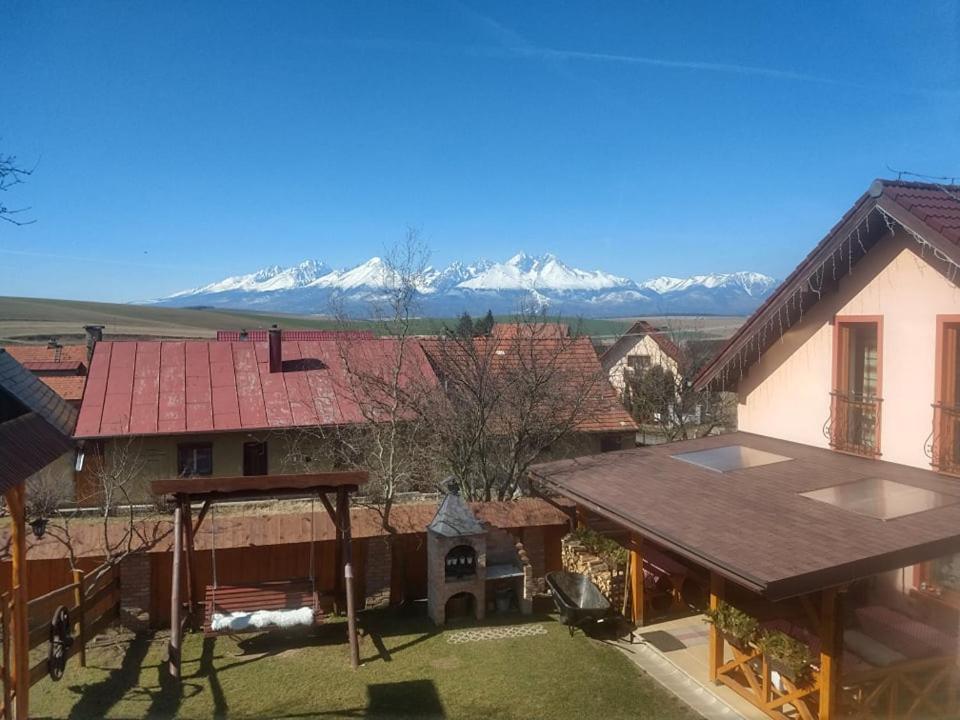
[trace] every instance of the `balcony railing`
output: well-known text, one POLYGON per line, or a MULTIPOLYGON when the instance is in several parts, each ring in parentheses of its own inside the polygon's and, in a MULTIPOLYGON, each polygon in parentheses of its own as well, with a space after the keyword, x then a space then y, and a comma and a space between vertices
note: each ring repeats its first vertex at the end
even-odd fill
POLYGON ((832 448, 842 451, 867 456, 879 455, 881 408, 882 398, 834 391, 831 395, 831 415, 825 429, 832 448))
POLYGON ((931 447, 931 455, 932 463, 939 471, 955 474, 960 474, 960 406, 954 406, 937 403, 933 405, 934 411, 934 423, 931 447))

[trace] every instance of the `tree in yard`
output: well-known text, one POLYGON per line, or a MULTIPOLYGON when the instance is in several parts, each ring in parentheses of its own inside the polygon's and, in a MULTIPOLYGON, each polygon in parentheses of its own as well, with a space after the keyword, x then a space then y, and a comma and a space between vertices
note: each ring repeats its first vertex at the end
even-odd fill
MULTIPOLYGON (((438 389, 424 357, 418 338, 412 332, 419 288, 425 276, 428 254, 416 231, 412 230, 385 256, 384 291, 371 308, 381 337, 375 340, 362 339, 345 332, 336 342, 338 355, 346 375, 337 383, 337 392, 359 410, 363 422, 346 426, 305 428, 296 434, 291 448, 293 457, 304 457, 306 447, 314 448, 308 454, 320 457, 335 468, 363 470, 369 472, 369 481, 363 490, 380 515, 383 528, 392 533, 391 513, 397 493, 436 488, 437 470, 433 448, 436 441, 426 424, 427 408, 434 405, 438 389)), ((346 314, 340 309, 337 313, 343 328, 351 327, 346 314)))
POLYGON ((542 312, 522 311, 509 331, 496 337, 447 335, 425 342, 425 348, 443 387, 443 401, 433 405, 427 421, 433 428, 442 465, 460 481, 462 495, 471 500, 507 499, 521 492, 529 467, 550 451, 561 451, 565 444, 573 441, 578 429, 597 414, 600 398, 613 392, 600 369, 588 339, 557 332, 557 325, 549 322, 542 312))
POLYGON ((147 529, 150 524, 137 517, 137 493, 145 464, 137 438, 113 442, 108 449, 95 445, 87 449, 83 474, 84 481, 76 483, 75 505, 95 508, 95 520, 81 517, 73 507, 68 507, 71 478, 48 469, 31 478, 27 486, 27 517, 47 519, 46 534, 64 546, 71 569, 78 569, 78 551, 104 558, 99 568, 104 571, 117 564, 131 553, 147 549, 159 540, 159 524, 154 524, 152 533, 147 529), (83 533, 85 540, 81 544, 75 532, 78 523, 90 524, 96 522, 96 541, 91 544, 91 533, 83 533))
MULTIPOLYGON (((15 156, 0 152, 0 192, 6 192, 16 185, 21 184, 33 173, 32 169, 28 170, 19 164, 15 156)), ((30 208, 12 208, 5 204, 2 194, 0 196, 0 219, 17 226, 32 224, 33 220, 21 219, 20 213, 26 212, 30 208)))

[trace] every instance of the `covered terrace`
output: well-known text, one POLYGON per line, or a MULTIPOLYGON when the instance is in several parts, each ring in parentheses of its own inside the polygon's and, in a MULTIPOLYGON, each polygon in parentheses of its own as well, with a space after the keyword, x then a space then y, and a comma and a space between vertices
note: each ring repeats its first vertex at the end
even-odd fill
POLYGON ((705 579, 708 612, 739 618, 741 626, 757 622, 738 636, 727 622, 710 623, 706 652, 707 680, 730 688, 771 717, 829 720, 833 718, 958 717, 958 625, 957 612, 914 588, 913 566, 960 551, 960 488, 957 481, 935 473, 747 433, 731 434, 543 464, 531 470, 540 489, 575 501, 581 521, 620 528, 619 538, 631 552, 632 619, 640 626, 650 617, 644 597, 662 559, 689 567, 691 576, 705 579), (800 648, 803 668, 788 667, 800 648))

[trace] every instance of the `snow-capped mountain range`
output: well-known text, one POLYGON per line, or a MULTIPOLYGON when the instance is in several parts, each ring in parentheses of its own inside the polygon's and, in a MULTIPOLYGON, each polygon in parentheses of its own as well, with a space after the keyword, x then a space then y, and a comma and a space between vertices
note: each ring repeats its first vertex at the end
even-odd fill
MULTIPOLYGON (((593 317, 683 313, 712 314, 746 314, 755 309, 777 284, 773 278, 753 271, 692 276, 688 278, 658 277, 639 282, 598 270, 584 270, 570 267, 551 254, 535 256, 520 253, 503 262, 480 261, 472 263, 455 262, 442 269, 428 267, 417 281, 419 313, 428 316, 452 316, 462 312, 481 313, 491 308, 495 313, 509 313, 530 300, 555 312, 593 317)), ((348 269, 334 269, 319 260, 307 260, 291 267, 270 266, 249 274, 234 276, 151 302, 168 306, 208 306, 224 308, 323 314, 329 312, 334 303, 355 315, 366 315, 393 282, 393 274, 385 260, 375 257, 348 269)))

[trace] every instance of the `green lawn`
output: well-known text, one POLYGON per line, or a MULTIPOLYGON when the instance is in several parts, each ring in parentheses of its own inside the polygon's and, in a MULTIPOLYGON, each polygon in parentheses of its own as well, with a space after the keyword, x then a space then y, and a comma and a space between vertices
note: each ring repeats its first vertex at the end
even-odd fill
POLYGON ((512 622, 540 623, 547 631, 542 635, 454 644, 447 641, 453 629, 440 634, 425 620, 370 613, 362 615, 361 669, 350 670, 343 622, 325 626, 312 635, 278 637, 270 634, 247 636, 238 642, 226 637, 206 641, 198 633, 185 639, 182 690, 167 676, 164 639, 135 639, 89 650, 86 670, 73 658, 59 684, 46 679, 31 688, 31 718, 407 718, 533 718, 693 720, 696 716, 671 695, 640 673, 620 651, 578 633, 573 639, 553 618, 512 618, 512 622))

